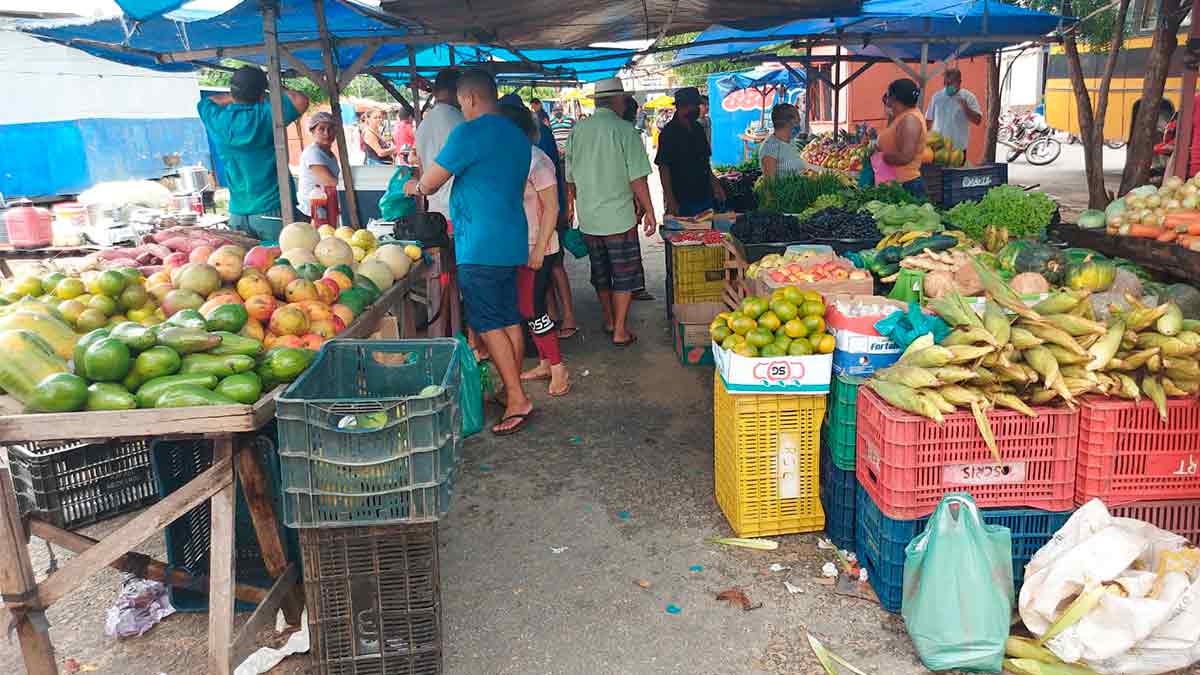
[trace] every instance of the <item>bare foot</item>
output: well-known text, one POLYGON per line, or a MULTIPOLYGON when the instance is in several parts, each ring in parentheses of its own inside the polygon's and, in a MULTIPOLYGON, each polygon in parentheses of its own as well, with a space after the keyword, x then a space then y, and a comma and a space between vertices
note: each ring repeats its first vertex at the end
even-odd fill
POLYGON ((529 381, 551 379, 552 375, 552 370, 550 366, 544 362, 525 372, 521 373, 520 378, 523 381, 529 381))
POLYGON ((568 371, 565 365, 561 364, 550 366, 551 381, 547 392, 552 396, 558 397, 566 395, 570 391, 571 387, 568 371))

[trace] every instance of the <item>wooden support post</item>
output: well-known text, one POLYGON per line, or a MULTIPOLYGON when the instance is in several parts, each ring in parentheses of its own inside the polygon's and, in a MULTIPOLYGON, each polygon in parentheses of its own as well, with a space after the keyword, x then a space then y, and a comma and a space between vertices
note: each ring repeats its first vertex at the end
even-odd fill
POLYGON ((212 496, 210 504, 211 518, 209 612, 209 626, 208 673, 215 675, 230 675, 232 668, 230 661, 230 649, 233 637, 234 603, 232 591, 234 581, 235 489, 231 460, 234 452, 234 436, 226 435, 213 440, 213 466, 222 465, 226 467, 228 483, 212 496))
POLYGON ((417 84, 416 53, 413 47, 409 45, 408 50, 410 85, 413 111, 414 125, 420 125, 422 117, 422 112, 420 105, 419 89, 417 84))
POLYGON ((415 114, 414 107, 387 77, 377 72, 372 72, 371 75, 385 90, 395 100, 411 114, 415 114))
MULTIPOLYGON (((278 523, 271 499, 269 482, 260 465, 254 448, 241 447, 235 461, 241 486, 254 527, 267 572, 274 578, 282 577, 288 566, 287 553, 278 528, 278 523)), ((299 626, 303 605, 303 597, 292 594, 287 597, 283 604, 285 617, 290 625, 299 626)), ((238 440, 251 438, 245 435, 239 435, 238 440)))
POLYGON ((286 226, 294 221, 293 205, 294 201, 290 177, 286 126, 283 115, 283 101, 284 95, 280 67, 280 55, 277 32, 277 6, 273 0, 262 2, 264 48, 266 52, 268 82, 276 160, 276 167, 280 198, 280 208, 282 224, 286 226))
MULTIPOLYGON (((144 556, 126 554, 109 563, 109 567, 150 580, 159 581, 179 588, 196 589, 196 579, 186 572, 155 559, 144 556)), ((48 523, 36 519, 30 521, 30 533, 50 543, 75 553, 82 553, 97 544, 97 540, 78 533, 62 529, 48 523)), ((256 604, 261 603, 267 594, 268 590, 238 583, 234 589, 235 598, 240 601, 256 604)))
POLYGON ((229 648, 231 666, 236 669, 247 657, 255 651, 256 637, 259 632, 271 627, 276 613, 287 599, 296 591, 303 593, 303 586, 298 583, 299 571, 296 564, 290 564, 277 580, 248 620, 242 626, 229 648))
MULTIPOLYGON (((1185 179, 1189 177, 1192 140, 1196 130, 1192 120, 1195 115, 1194 102, 1197 79, 1197 67, 1184 67, 1180 94, 1181 104, 1175 143, 1176 149, 1173 174, 1185 179)), ((1200 0, 1192 0, 1191 21, 1188 44, 1189 48, 1200 35, 1200 23, 1197 19, 1200 15, 1200 0)))
POLYGON ((30 675, 54 675, 58 672, 53 647, 38 598, 36 581, 29 556, 26 537, 12 485, 11 476, 6 455, 0 461, 0 519, 0 580, 0 595, 16 628, 26 672, 30 675))
POLYGON ((38 595, 42 607, 48 607, 82 584, 94 573, 125 554, 129 549, 144 541, 226 486, 232 486, 232 464, 230 458, 218 459, 215 455, 213 466, 183 487, 145 510, 86 551, 65 563, 38 586, 38 595))
POLYGON ((314 0, 314 9, 319 32, 321 36, 321 49, 326 81, 325 91, 330 101, 335 130, 338 156, 341 167, 341 177, 346 195, 351 227, 357 229, 362 226, 359 211, 352 167, 350 163, 343 118, 340 103, 340 87, 338 74, 333 58, 334 43, 328 32, 324 8, 324 0, 314 0))
POLYGON ((833 96, 833 112, 834 138, 836 139, 840 124, 840 101, 841 97, 840 74, 840 68, 841 44, 839 43, 835 49, 835 53, 832 76, 833 82, 832 90, 833 96))

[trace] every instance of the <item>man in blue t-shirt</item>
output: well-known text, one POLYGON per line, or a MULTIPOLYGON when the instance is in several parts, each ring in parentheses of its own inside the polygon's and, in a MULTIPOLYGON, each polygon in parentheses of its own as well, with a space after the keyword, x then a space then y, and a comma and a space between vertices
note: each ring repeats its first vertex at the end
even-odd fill
POLYGON ((534 410, 521 385, 520 370, 525 352, 516 282, 517 268, 529 261, 526 217, 523 206, 523 195, 531 161, 531 142, 513 123, 498 113, 496 81, 483 70, 466 70, 458 79, 457 96, 465 122, 454 129, 436 159, 426 166, 420 179, 407 182, 405 192, 411 195, 431 195, 454 176, 450 202, 459 284, 465 302, 468 324, 481 335, 503 381, 507 398, 503 419, 491 429, 499 436, 517 432, 534 410))

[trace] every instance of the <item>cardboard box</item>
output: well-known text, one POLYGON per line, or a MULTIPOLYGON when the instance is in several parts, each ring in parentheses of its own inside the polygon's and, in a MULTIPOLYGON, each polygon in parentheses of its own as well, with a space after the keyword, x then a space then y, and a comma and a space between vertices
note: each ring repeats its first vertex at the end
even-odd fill
MULTIPOLYGON (((868 295, 873 293, 874 283, 869 273, 865 279, 824 280, 815 282, 774 282, 761 270, 756 279, 747 279, 751 292, 757 295, 769 296, 775 289, 791 286, 804 290, 813 290, 825 296, 836 294, 868 295)), ((814 252, 805 261, 806 266, 821 264, 827 262, 836 262, 851 270, 855 269, 853 263, 845 258, 830 253, 814 252)))
POLYGON ((705 303, 675 304, 673 308, 673 334, 676 354, 684 365, 712 365, 714 360, 711 348, 712 341, 709 331, 709 326, 716 315, 726 310, 725 304, 714 302, 705 303))
POLYGON ((903 351, 898 344, 880 334, 874 327, 875 323, 885 318, 886 314, 855 316, 848 316, 838 311, 835 303, 839 300, 894 307, 903 312, 908 308, 905 303, 880 296, 840 294, 826 297, 826 323, 828 331, 835 339, 835 351, 833 355, 833 371, 837 374, 865 377, 896 362, 903 351))
POLYGON ((828 393, 832 370, 832 354, 824 355, 769 357, 752 358, 740 356, 713 343, 711 347, 717 367, 728 392, 736 394, 822 395, 828 393))

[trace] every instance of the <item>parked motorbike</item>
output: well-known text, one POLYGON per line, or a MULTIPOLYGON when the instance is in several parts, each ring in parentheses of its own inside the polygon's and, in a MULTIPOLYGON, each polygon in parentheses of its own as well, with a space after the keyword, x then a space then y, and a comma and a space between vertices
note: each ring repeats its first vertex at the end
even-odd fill
POLYGON ((1060 156, 1062 148, 1060 142, 1053 135, 1053 129, 1046 125, 1045 120, 1042 116, 1032 112, 1028 112, 1016 115, 1006 112, 1001 115, 997 141, 1009 148, 1006 161, 1011 163, 1024 154, 1031 164, 1039 166, 1050 164, 1060 156))

